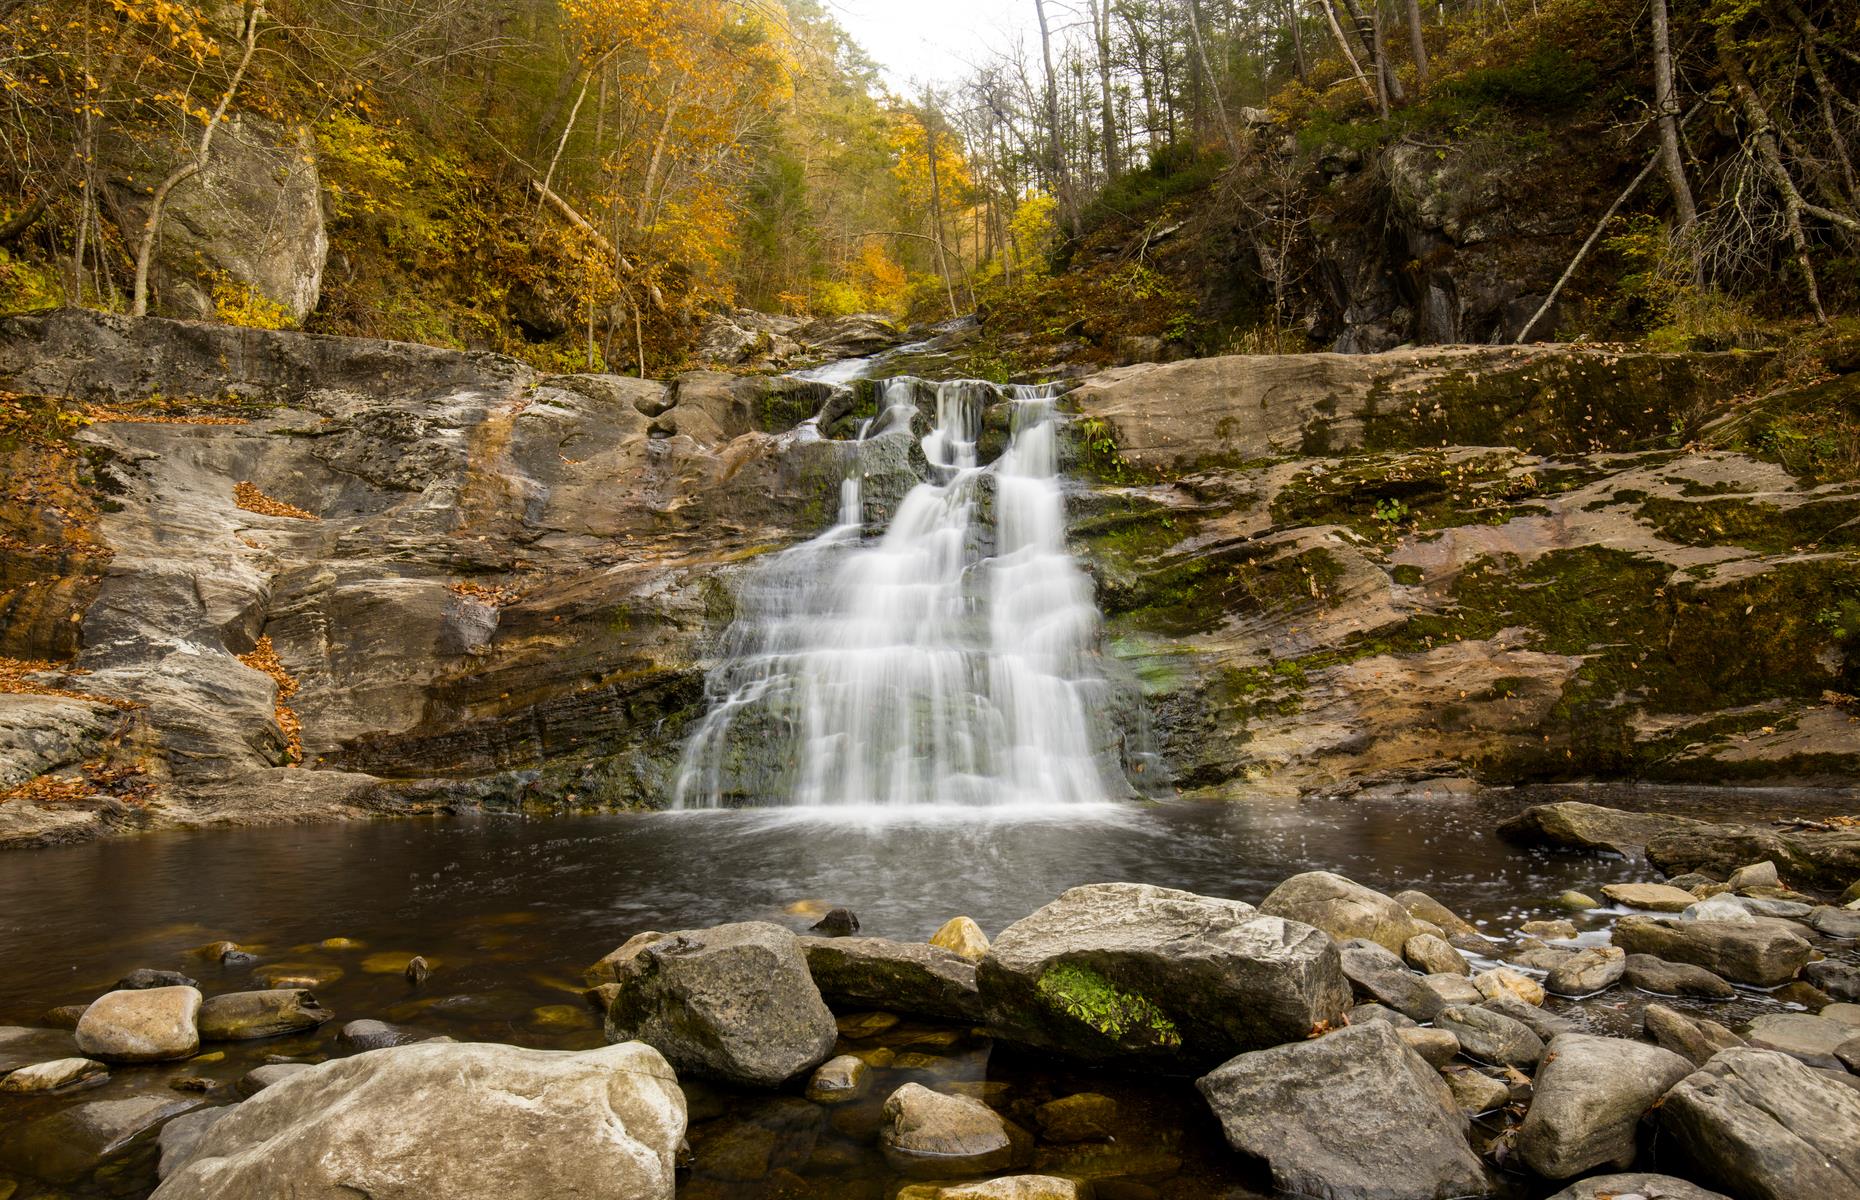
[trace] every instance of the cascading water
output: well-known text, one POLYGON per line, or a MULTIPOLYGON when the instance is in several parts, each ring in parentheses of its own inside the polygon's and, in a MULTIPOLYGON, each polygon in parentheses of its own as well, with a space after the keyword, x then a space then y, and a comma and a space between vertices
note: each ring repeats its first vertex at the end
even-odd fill
POLYGON ((1098 618, 1089 581, 1067 553, 1052 389, 895 379, 879 382, 880 413, 861 430, 834 529, 754 570, 738 593, 739 617, 725 637, 723 661, 708 681, 709 712, 687 745, 676 786, 675 807, 1044 804, 1101 802, 1124 788, 1106 719, 1108 689, 1097 655, 1098 618), (869 442, 908 436, 919 414, 917 399, 934 395, 936 425, 921 443, 931 478, 906 494, 882 536, 868 538, 861 466, 869 442), (992 466, 979 465, 985 407, 998 399, 1010 406, 1011 441, 992 466))

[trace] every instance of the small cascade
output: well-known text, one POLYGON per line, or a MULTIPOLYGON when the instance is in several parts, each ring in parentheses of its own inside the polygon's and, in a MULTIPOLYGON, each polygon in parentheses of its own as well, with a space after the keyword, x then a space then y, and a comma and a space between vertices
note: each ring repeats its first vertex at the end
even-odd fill
POLYGON ((1066 551, 1054 391, 1037 387, 1000 388, 976 380, 934 384, 904 377, 878 383, 879 413, 864 425, 841 491, 838 524, 820 537, 774 557, 745 579, 720 663, 708 682, 709 711, 686 747, 673 799, 676 807, 1056 804, 1101 802, 1125 790, 1105 712, 1107 690, 1097 652, 1099 621, 1089 581, 1066 551), (934 401, 935 422, 920 444, 930 477, 905 495, 882 535, 868 536, 860 465, 869 442, 911 436, 920 418, 920 401, 934 401), (1011 408, 1011 437, 1007 450, 991 465, 980 464, 986 410, 1004 400, 1011 408))

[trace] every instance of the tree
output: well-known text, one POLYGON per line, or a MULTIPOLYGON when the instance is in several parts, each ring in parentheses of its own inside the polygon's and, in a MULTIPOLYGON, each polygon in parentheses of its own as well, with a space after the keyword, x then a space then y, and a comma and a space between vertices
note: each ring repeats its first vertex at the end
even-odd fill
POLYGON ((1678 237, 1694 257, 1696 273, 1696 252, 1691 245, 1698 219, 1697 209, 1686 174, 1678 127, 1679 106, 1675 86, 1673 61, 1670 43, 1667 0, 1651 0, 1652 29, 1655 75, 1655 103, 1659 132, 1661 160, 1679 217, 1678 237))

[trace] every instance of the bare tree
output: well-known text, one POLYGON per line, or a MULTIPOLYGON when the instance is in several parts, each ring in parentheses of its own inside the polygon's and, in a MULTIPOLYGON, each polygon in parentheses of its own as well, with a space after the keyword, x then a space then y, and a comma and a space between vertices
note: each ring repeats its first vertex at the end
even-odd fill
POLYGON ((1655 106, 1658 119, 1661 161, 1679 218, 1678 238, 1684 246, 1691 242, 1698 220, 1697 209, 1685 170, 1678 127, 1678 106, 1670 41, 1667 0, 1651 0, 1653 42, 1655 73, 1655 106))

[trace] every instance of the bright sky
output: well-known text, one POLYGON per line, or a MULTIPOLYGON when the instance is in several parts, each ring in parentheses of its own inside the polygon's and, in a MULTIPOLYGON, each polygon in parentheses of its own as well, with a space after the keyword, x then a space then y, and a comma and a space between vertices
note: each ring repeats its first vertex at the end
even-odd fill
MULTIPOLYGON (((824 0, 850 34, 884 70, 888 84, 901 92, 918 82, 949 82, 966 74, 970 65, 985 60, 990 52, 1011 48, 1018 34, 1024 34, 1031 45, 1038 37, 1033 0, 824 0)), ((1071 20, 1064 8, 1049 3, 1049 16, 1057 26, 1071 20)))

